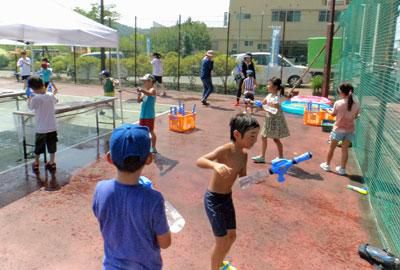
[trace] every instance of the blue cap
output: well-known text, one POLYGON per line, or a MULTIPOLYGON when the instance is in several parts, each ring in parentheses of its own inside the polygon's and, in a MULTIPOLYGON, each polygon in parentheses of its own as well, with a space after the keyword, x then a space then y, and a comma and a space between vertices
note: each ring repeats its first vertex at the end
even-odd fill
POLYGON ((149 128, 135 124, 125 124, 113 130, 110 140, 110 152, 113 163, 119 167, 122 167, 125 159, 132 156, 138 156, 141 162, 146 160, 150 153, 151 142, 149 132, 149 128))

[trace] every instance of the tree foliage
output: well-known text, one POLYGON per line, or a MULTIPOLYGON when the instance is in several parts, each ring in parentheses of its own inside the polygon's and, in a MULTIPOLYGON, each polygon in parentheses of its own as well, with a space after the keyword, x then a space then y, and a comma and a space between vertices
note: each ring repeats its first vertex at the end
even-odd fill
MULTIPOLYGON (((193 22, 190 18, 181 25, 181 51, 183 56, 190 55, 199 51, 203 51, 209 49, 211 45, 211 39, 209 34, 207 30, 207 26, 201 22, 193 22)), ((178 53, 179 45, 179 26, 177 23, 175 26, 169 27, 160 27, 152 28, 150 34, 153 50, 164 53, 173 51, 178 53)))
MULTIPOLYGON (((87 17, 100 23, 100 6, 98 3, 95 3, 91 4, 91 10, 87 11, 79 7, 75 7, 74 11, 75 11, 87 17)), ((115 12, 116 5, 113 4, 111 5, 104 6, 104 18, 111 18, 111 22, 115 22, 120 19, 120 15, 116 10, 115 12)))

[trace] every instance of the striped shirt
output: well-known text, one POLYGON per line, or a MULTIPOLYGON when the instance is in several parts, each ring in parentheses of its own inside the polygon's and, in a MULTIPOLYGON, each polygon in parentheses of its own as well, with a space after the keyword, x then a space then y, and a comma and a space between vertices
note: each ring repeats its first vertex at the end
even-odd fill
POLYGON ((244 87, 244 91, 246 92, 250 92, 254 93, 254 81, 255 81, 253 77, 246 77, 248 78, 244 79, 243 83, 244 87))

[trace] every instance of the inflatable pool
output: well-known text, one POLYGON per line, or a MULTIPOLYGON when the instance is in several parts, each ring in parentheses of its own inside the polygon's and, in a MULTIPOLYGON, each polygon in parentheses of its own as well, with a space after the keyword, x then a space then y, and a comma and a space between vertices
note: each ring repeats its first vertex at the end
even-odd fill
POLYGON ((302 102, 304 103, 311 102, 315 104, 327 104, 331 105, 332 103, 332 101, 327 98, 319 96, 303 96, 299 95, 301 96, 295 96, 291 98, 291 101, 294 102, 302 102))
MULTIPOLYGON (((281 103, 281 106, 283 111, 288 113, 300 115, 304 115, 304 109, 306 105, 310 102, 293 102, 293 97, 291 101, 287 100, 281 103)), ((314 109, 316 105, 320 105, 320 109, 327 109, 331 108, 331 106, 327 104, 323 104, 313 103, 313 107, 314 109)))

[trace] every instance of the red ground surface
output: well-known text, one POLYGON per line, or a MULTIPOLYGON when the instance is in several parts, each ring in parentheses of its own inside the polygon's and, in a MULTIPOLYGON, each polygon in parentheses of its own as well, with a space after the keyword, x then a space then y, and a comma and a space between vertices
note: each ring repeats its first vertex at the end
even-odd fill
MULTIPOLYGON (((319 127, 304 126, 301 118, 287 115, 291 136, 283 140, 285 157, 290 157, 311 150, 314 155, 313 159, 303 163, 282 183, 278 183, 275 177, 269 177, 266 182, 241 191, 236 184, 233 191, 237 218, 237 239, 229 255, 234 265, 243 270, 314 269, 371 269, 358 257, 357 248, 360 243, 371 240, 369 232, 374 226, 365 207, 367 198, 346 189, 346 185, 352 182, 349 178, 323 172, 319 167, 327 151, 327 133, 322 133, 319 127)), ((101 237, 97 223, 91 211, 91 198, 94 187, 98 180, 112 177, 116 171, 101 159, 75 172, 69 184, 57 191, 49 192, 42 189, 0 209, 0 269, 100 269, 103 254, 101 237)), ((195 162, 198 157, 229 141, 228 119, 242 109, 232 106, 233 100, 232 96, 212 95, 210 99, 211 107, 198 106, 197 129, 185 135, 168 131, 168 120, 166 114, 155 121, 158 138, 158 161, 145 168, 144 174, 153 180, 156 186, 186 219, 186 226, 179 234, 173 235, 173 245, 162 252, 165 270, 208 269, 210 248, 213 242, 213 236, 203 206, 203 196, 212 171, 196 168, 195 162)), ((77 86, 60 84, 61 93, 77 95, 101 95, 101 86, 77 86)), ((168 92, 173 98, 158 98, 159 103, 176 104, 178 97, 189 104, 198 103, 199 94, 168 92)), ((248 174, 265 169, 270 165, 254 164, 249 160, 248 174)), ((360 175, 352 155, 348 172, 352 175, 360 175)), ((275 145, 270 143, 266 157, 270 160, 276 156, 275 145)), ((260 140, 249 152, 250 156, 258 154, 261 144, 260 140)), ((333 164, 338 164, 340 155, 338 148, 333 164)), ((259 122, 263 124, 263 115, 260 111, 257 115, 259 122)), ((9 85, 9 82, 0 82, 0 86, 9 85)))

